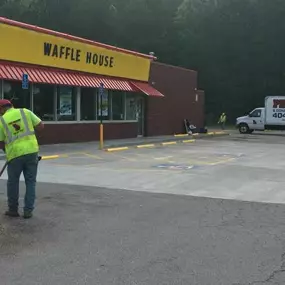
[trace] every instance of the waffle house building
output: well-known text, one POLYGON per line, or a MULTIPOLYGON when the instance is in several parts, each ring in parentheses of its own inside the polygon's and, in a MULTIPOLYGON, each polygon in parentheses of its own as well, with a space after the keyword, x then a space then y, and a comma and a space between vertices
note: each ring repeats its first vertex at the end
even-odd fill
POLYGON ((165 100, 165 95, 156 89, 150 78, 151 66, 155 59, 153 56, 143 54, 95 42, 77 37, 14 21, 0 17, 0 34, 2 38, 0 52, 0 97, 11 100, 15 107, 24 107, 30 109, 44 121, 46 126, 45 131, 40 139, 40 143, 60 143, 99 140, 99 123, 103 119, 105 139, 127 138, 147 135, 146 127, 148 98, 153 98, 157 101, 165 100), (99 88, 102 83, 104 87, 103 92, 99 97, 99 88))

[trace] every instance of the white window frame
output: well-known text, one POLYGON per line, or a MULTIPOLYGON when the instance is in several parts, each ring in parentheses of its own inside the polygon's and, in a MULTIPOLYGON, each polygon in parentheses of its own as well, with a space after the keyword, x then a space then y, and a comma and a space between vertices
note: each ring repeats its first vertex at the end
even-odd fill
POLYGON ((76 120, 75 120, 77 123, 80 122, 81 118, 81 89, 80 87, 76 87, 76 120))

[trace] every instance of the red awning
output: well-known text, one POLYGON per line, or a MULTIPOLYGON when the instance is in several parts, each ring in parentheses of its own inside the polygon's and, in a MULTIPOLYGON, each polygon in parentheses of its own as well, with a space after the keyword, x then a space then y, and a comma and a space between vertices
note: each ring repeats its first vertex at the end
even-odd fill
POLYGON ((141 82, 131 81, 131 84, 140 91, 149 96, 162 97, 164 97, 164 95, 147 83, 145 82, 141 82))
POLYGON ((22 77, 24 73, 29 74, 29 81, 33 83, 41 83, 72 86, 89 87, 99 88, 101 82, 102 84, 103 82, 105 89, 126 91, 135 92, 142 92, 149 96, 164 97, 164 95, 154 88, 145 82, 135 81, 130 81, 122 79, 110 78, 97 75, 89 74, 78 72, 67 71, 58 69, 53 69, 44 67, 27 65, 23 65, 17 64, 0 62, 0 79, 14 80, 18 81, 22 81, 22 77))
POLYGON ((126 91, 137 91, 127 80, 110 78, 94 75, 82 73, 77 73, 69 71, 60 70, 45 68, 44 67, 15 65, 6 63, 0 63, 0 79, 14 80, 21 81, 23 73, 27 73, 29 76, 29 81, 33 83, 43 83, 52 84, 73 86, 90 87, 99 87, 101 82, 103 83, 106 89, 126 91))

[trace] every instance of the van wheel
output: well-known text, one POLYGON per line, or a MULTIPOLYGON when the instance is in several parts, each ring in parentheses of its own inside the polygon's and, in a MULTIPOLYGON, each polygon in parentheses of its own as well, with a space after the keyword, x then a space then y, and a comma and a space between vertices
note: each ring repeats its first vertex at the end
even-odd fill
POLYGON ((243 123, 244 124, 240 124, 239 127, 239 131, 241 134, 245 134, 249 133, 250 130, 249 129, 248 125, 243 123))

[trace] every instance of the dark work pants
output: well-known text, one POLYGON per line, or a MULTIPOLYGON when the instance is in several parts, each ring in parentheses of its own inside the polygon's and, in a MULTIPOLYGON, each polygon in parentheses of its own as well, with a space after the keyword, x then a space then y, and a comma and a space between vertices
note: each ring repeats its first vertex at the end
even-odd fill
POLYGON ((24 204, 24 211, 33 211, 34 207, 35 200, 35 196, 36 180, 38 164, 38 153, 33 153, 16 158, 12 160, 8 163, 8 175, 7 188, 8 204, 9 210, 14 211, 18 211, 19 201, 19 184, 21 173, 23 173, 25 181, 26 186, 26 190, 24 204))

